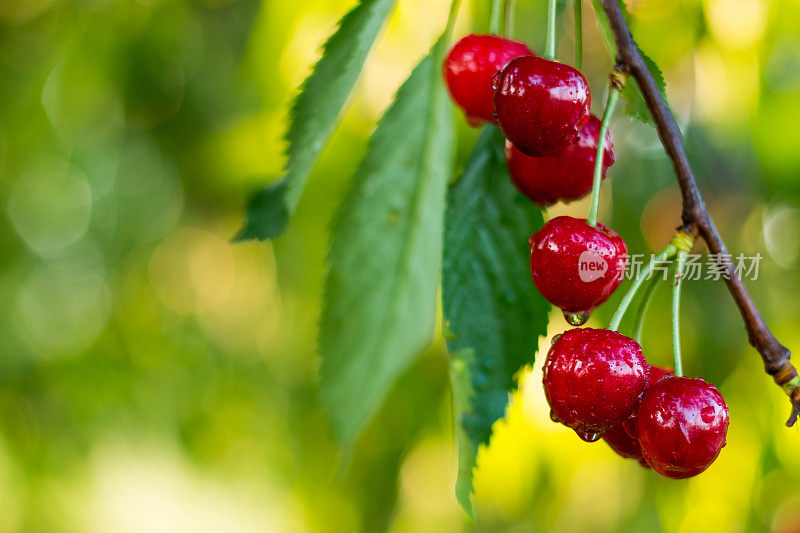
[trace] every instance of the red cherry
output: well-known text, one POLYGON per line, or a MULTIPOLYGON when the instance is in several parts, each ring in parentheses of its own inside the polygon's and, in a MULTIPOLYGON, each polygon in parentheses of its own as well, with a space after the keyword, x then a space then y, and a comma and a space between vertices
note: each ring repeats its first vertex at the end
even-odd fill
POLYGON ((579 325, 585 322, 594 308, 605 301, 621 283, 627 263, 627 248, 622 238, 602 224, 592 227, 583 219, 561 216, 550 220, 530 238, 531 251, 530 262, 533 282, 544 298, 561 309, 570 324, 579 325))
POLYGON ((492 78, 503 66, 516 57, 533 53, 525 44, 492 35, 477 35, 471 34, 463 38, 453 46, 444 61, 443 68, 446 83, 453 99, 465 112, 471 125, 476 126, 485 121, 490 122, 494 121, 494 90, 492 86, 492 78))
MULTIPOLYGON (((591 191, 601 122, 597 117, 591 115, 588 122, 581 130, 576 143, 569 145, 556 155, 552 156, 531 157, 526 155, 507 142, 505 153, 509 171, 513 181, 519 190, 535 203, 545 207, 560 201, 568 202, 581 198, 591 191)), ((605 140, 602 177, 605 178, 607 169, 616 162, 609 130, 605 140)))
MULTIPOLYGON (((620 423, 609 427, 603 434, 603 438, 610 447, 619 455, 623 457, 637 459, 641 466, 647 468, 651 468, 643 458, 641 448, 636 433, 636 425, 638 414, 638 406, 635 407, 630 416, 620 423)), ((648 364, 648 377, 645 391, 651 386, 665 377, 673 375, 673 370, 670 368, 661 367, 648 364)))
MULTIPOLYGON (((648 380, 645 391, 660 380, 668 376, 674 376, 674 370, 671 368, 649 365, 649 369, 648 380)), ((633 438, 638 438, 637 424, 638 420, 638 406, 623 423, 624 430, 633 438)))
POLYGON ((589 85, 585 78, 578 70, 564 64, 530 55, 514 58, 498 73, 493 82, 495 87, 494 102, 497 121, 507 138, 522 152, 531 156, 551 155, 560 152, 563 148, 577 140, 579 131, 589 119, 591 99, 589 85))
POLYGON ((637 459, 644 467, 649 468, 649 465, 643 460, 640 446, 638 440, 630 436, 625 430, 621 422, 607 428, 603 434, 603 439, 609 446, 609 447, 619 455, 625 458, 637 459))
POLYGON ((553 341, 544 364, 543 378, 544 392, 551 409, 551 418, 573 429, 583 440, 592 441, 599 439, 608 427, 620 422, 627 417, 636 405, 645 387, 648 369, 640 346, 636 341, 614 331, 586 328, 569 330, 553 341))
POLYGON ((639 410, 638 430, 639 440, 645 460, 660 474, 675 479, 692 477, 706 470, 717 457, 726 443, 726 436, 729 423, 729 411, 722 396, 714 386, 700 379, 673 376, 663 379, 648 389, 644 395, 639 410))

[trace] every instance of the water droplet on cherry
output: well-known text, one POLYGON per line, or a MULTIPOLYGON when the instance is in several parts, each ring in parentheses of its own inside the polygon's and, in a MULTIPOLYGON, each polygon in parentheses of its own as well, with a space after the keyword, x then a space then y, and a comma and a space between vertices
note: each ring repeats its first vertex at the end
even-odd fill
POLYGON ((571 313, 565 312, 563 313, 566 320, 570 325, 575 326, 580 326, 586 323, 591 315, 591 311, 581 311, 583 312, 571 313))
POLYGON ((492 89, 496 91, 499 85, 500 73, 500 71, 499 71, 493 75, 491 79, 491 85, 492 89))
POLYGON ((589 443, 598 441, 602 436, 602 432, 580 431, 576 430, 576 435, 584 441, 589 443))

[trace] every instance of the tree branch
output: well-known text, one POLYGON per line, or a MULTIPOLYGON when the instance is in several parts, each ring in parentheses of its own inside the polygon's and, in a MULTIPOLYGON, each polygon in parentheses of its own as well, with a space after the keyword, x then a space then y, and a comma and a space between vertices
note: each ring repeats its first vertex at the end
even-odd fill
POLYGON ((682 220, 687 230, 698 232, 727 273, 726 284, 742 315, 750 344, 760 353, 765 370, 790 397, 792 404, 792 414, 786 425, 793 425, 800 410, 800 379, 795 368, 790 361, 790 351, 778 342, 766 324, 740 278, 735 271, 731 258, 712 220, 698 187, 684 148, 681 133, 667 104, 662 97, 657 85, 643 58, 639 48, 632 35, 617 0, 601 0, 602 7, 609 22, 617 47, 618 69, 629 73, 635 80, 642 92, 647 105, 653 117, 659 137, 673 166, 682 195, 682 220))

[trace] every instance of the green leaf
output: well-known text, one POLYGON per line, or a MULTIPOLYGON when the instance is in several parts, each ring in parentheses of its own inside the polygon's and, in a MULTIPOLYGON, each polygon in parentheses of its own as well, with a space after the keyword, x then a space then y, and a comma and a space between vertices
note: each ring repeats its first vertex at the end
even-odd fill
MULTIPOLYGON (((450 365, 450 375, 454 420, 459 421, 470 412, 473 393, 471 369, 475 367, 475 359, 474 350, 466 349, 451 354, 449 359, 450 365)), ((456 424, 456 436, 458 448, 458 470, 455 493, 458 501, 472 520, 474 519, 471 496, 473 490, 472 473, 474 467, 479 445, 471 439, 460 422, 456 424)))
MULTIPOLYGON (((637 83, 629 78, 621 94, 626 103, 625 112, 627 116, 645 123, 654 124, 652 116, 647 106, 643 95, 637 83)), ((605 40, 613 61, 615 60, 616 46, 609 24, 601 5, 601 0, 593 0, 594 9, 597 16, 598 23, 605 40)), ((666 83, 663 73, 656 63, 639 48, 641 54, 659 89, 663 98, 667 102, 666 91, 666 83)), ((627 22, 630 16, 623 0, 618 0, 621 10, 627 22)))
POLYGON ((280 181, 264 189, 253 196, 248 205, 245 223, 235 238, 236 240, 257 239, 263 240, 278 237, 284 230, 299 201, 309 174, 332 133, 362 68, 372 44, 396 0, 362 0, 359 4, 342 18, 338 29, 324 45, 322 56, 305 82, 291 109, 289 120, 290 124, 286 137, 288 143, 286 173, 280 181))
MULTIPOLYGON (((326 297, 320 323, 319 349, 323 357, 321 395, 331 417, 336 434, 341 443, 350 446, 382 402, 393 382, 432 341, 441 258, 443 221, 447 181, 452 172, 453 142, 451 110, 441 78, 438 61, 428 55, 415 69, 401 88, 372 136, 369 152, 355 176, 352 188, 340 207, 334 224, 326 286, 326 297)), ((435 55, 441 51, 441 40, 435 55)))
MULTIPOLYGON (((471 348, 475 354, 470 369, 472 393, 469 409, 460 415, 459 422, 469 439, 464 455, 470 455, 473 466, 478 445, 489 442, 493 423, 504 416, 510 395, 517 387, 515 376, 520 369, 533 362, 540 336, 546 335, 549 305, 536 290, 530 278, 528 237, 543 226, 542 211, 514 189, 507 170, 504 154, 504 137, 495 127, 487 126, 478 140, 462 177, 449 188, 446 215, 442 291, 444 317, 447 323, 447 345, 451 353, 471 348)), ((460 479, 456 489, 460 492, 471 486, 471 468, 463 471, 470 479, 460 479)))

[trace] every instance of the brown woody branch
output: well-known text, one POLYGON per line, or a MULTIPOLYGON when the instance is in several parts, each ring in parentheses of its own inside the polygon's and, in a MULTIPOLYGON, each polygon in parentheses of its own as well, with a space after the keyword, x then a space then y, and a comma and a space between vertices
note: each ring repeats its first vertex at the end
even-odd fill
POLYGON ((795 368, 790 361, 790 351, 778 342, 766 324, 740 278, 735 271, 731 258, 710 216, 696 182, 683 145, 682 136, 673 116, 643 58, 638 46, 633 38, 617 0, 601 0, 602 7, 608 19, 616 43, 618 69, 629 73, 636 81, 652 114, 659 137, 672 164, 682 193, 682 220, 686 230, 697 231, 707 244, 710 251, 720 257, 720 264, 727 271, 726 284, 742 315, 750 344, 760 353, 765 370, 788 394, 792 403, 792 413, 787 425, 793 425, 800 411, 800 379, 795 368))

